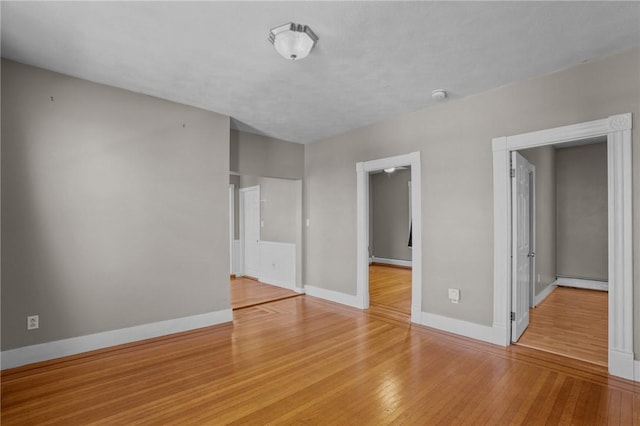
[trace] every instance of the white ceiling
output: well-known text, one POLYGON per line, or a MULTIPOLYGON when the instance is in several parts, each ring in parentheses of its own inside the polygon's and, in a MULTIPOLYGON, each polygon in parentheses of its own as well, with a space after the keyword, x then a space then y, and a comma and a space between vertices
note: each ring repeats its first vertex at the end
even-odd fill
POLYGON ((231 116, 234 128, 301 143, 314 141, 432 105, 431 90, 445 88, 451 100, 548 73, 579 63, 640 46, 640 2, 321 2, 1 2, 2 57, 90 80, 207 109, 231 116), (307 59, 290 63, 277 54, 267 40, 268 29, 290 21, 309 25, 321 40, 307 59))

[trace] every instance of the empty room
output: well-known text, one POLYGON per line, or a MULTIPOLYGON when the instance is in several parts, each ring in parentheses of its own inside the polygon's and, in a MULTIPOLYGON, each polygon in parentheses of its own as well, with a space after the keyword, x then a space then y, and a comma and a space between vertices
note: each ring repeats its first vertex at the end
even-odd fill
POLYGON ((4 424, 640 424, 640 288, 640 132, 640 1, 510 2, 299 1, 286 2, 39 2, 1 1, 0 6, 1 185, 0 420, 4 424))

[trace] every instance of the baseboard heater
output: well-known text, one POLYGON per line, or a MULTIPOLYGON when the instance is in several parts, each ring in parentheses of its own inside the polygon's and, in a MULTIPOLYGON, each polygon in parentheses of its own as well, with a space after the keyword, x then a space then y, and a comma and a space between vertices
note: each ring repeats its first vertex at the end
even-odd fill
POLYGON ((608 291, 608 280, 580 277, 560 275, 556 275, 556 280, 554 284, 559 286, 579 288, 603 291, 608 291))
POLYGON ((404 260, 387 258, 377 257, 374 256, 369 258, 369 263, 375 263, 389 265, 399 266, 407 268, 412 268, 412 260, 404 260))

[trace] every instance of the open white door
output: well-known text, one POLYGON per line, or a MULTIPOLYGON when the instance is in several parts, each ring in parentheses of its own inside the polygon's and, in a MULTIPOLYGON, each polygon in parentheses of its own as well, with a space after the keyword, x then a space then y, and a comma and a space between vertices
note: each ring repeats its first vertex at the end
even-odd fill
POLYGON ((255 278, 259 278, 260 251, 259 247, 260 241, 260 190, 259 186, 254 186, 240 189, 240 210, 241 216, 240 220, 241 228, 241 240, 243 256, 243 275, 249 276, 255 278))
POLYGON ((529 324, 529 296, 531 281, 531 260, 534 255, 531 249, 531 206, 530 177, 535 168, 522 156, 514 151, 512 155, 512 236, 513 240, 512 247, 512 304, 511 323, 512 327, 511 338, 512 342, 516 342, 520 337, 529 324))

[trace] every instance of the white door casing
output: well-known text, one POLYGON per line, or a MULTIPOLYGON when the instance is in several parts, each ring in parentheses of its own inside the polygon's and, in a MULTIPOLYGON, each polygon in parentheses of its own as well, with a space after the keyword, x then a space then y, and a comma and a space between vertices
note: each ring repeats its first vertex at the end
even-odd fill
POLYGON ((511 275, 510 249, 511 245, 510 209, 511 203, 510 180, 510 152, 518 150, 606 136, 607 140, 608 198, 608 280, 609 284, 608 319, 608 346, 609 350, 608 363, 609 374, 632 380, 640 375, 634 371, 633 312, 633 282, 632 175, 632 114, 626 113, 583 123, 493 139, 494 235, 494 306, 493 331, 503 337, 499 340, 505 346, 510 344, 510 339, 511 275))
POLYGON ((234 209, 235 199, 234 195, 235 189, 235 184, 229 184, 229 248, 230 270, 230 275, 234 275, 234 267, 233 269, 234 261, 234 254, 233 245, 235 230, 235 207, 234 209))
POLYGON ((254 187, 240 188, 240 234, 243 269, 242 274, 257 278, 259 277, 260 251, 260 186, 252 186, 254 187))
POLYGON ((516 343, 529 324, 529 298, 531 282, 531 259, 533 255, 531 236, 531 193, 530 189, 531 176, 534 172, 533 165, 517 152, 513 151, 511 164, 513 172, 511 185, 512 189, 512 286, 512 301, 511 310, 512 314, 511 323, 512 330, 511 335, 512 342, 516 343))
POLYGON ((529 185, 530 201, 529 207, 530 215, 530 228, 529 232, 530 238, 530 250, 533 255, 530 259, 530 275, 529 298, 529 308, 535 308, 536 292, 536 259, 535 255, 536 251, 536 178, 536 168, 534 164, 531 165, 533 170, 530 176, 530 187, 529 185))

